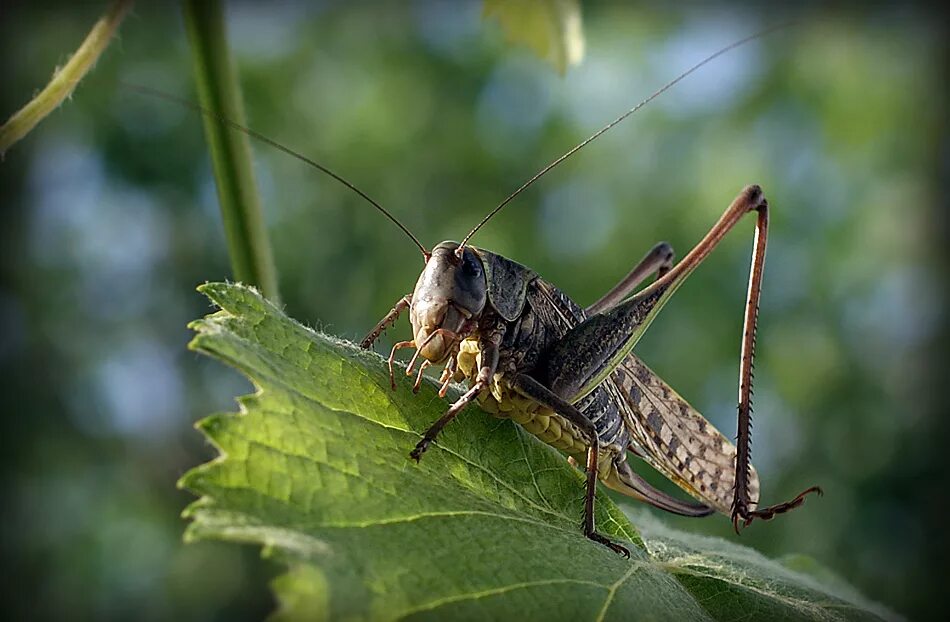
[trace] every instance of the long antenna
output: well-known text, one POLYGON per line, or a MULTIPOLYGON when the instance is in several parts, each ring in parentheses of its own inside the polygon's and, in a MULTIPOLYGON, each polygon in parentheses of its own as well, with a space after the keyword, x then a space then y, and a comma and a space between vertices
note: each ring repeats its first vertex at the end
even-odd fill
POLYGON ((543 168, 520 187, 507 197, 477 224, 465 237, 460 243, 457 252, 461 253, 467 243, 478 230, 517 196, 544 175, 609 130, 646 105, 691 74, 705 65, 726 53, 749 42, 788 26, 792 22, 786 22, 768 28, 734 42, 706 57, 664 85, 645 99, 597 131, 543 168))
POLYGON ((122 87, 180 105, 212 118, 223 124, 271 146, 307 164, 331 177, 357 194, 373 206, 404 232, 415 244, 421 251, 426 259, 431 255, 413 233, 387 210, 352 183, 328 168, 276 141, 250 128, 241 125, 200 105, 186 99, 149 87, 120 81, 122 87))

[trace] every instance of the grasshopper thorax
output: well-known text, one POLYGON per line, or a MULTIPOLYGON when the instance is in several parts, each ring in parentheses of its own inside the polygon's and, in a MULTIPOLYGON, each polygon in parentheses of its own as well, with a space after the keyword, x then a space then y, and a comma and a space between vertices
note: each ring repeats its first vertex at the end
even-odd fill
POLYGON ((434 363, 440 363, 453 354, 461 340, 472 332, 487 302, 487 283, 482 261, 469 246, 464 249, 460 258, 457 253, 459 243, 447 241, 441 243, 434 248, 415 286, 410 307, 410 319, 413 329, 414 341, 422 357, 434 363))

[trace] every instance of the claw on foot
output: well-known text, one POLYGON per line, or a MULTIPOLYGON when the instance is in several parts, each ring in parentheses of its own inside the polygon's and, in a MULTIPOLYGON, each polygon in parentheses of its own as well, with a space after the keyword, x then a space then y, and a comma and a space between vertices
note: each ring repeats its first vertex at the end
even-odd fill
POLYGON ((740 532, 740 520, 742 524, 741 527, 746 527, 755 519, 766 520, 770 520, 779 514, 785 513, 802 505, 809 494, 815 493, 819 496, 823 496, 823 490, 818 486, 812 486, 802 492, 790 501, 750 511, 744 504, 735 503, 732 513, 732 519, 733 527, 738 535, 740 532))
POLYGON ((409 455, 416 463, 419 463, 423 454, 427 450, 430 443, 429 439, 423 439, 416 445, 409 455))
POLYGON ((628 559, 630 558, 630 551, 625 547, 612 541, 608 538, 597 532, 591 532, 586 534, 586 537, 594 541, 607 547, 614 552, 628 559))

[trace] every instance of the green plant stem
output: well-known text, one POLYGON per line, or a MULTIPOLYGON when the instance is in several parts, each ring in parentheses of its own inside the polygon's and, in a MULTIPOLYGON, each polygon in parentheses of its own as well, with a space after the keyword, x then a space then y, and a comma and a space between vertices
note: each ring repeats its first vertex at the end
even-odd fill
MULTIPOLYGON (((226 233, 233 275, 236 280, 258 287, 266 297, 275 302, 279 300, 276 272, 259 200, 247 136, 230 130, 216 119, 205 115, 204 127, 211 154, 221 212, 226 233)), ((200 104, 216 115, 246 126, 243 104, 227 42, 223 12, 218 0, 184 0, 183 5, 184 19, 190 43, 200 104)))
POLYGON ((10 147, 26 135, 44 118, 60 105, 73 91, 83 77, 94 65, 110 41, 131 5, 131 0, 116 0, 106 14, 97 21, 81 45, 65 65, 55 71, 53 77, 44 89, 0 127, 0 157, 10 147))

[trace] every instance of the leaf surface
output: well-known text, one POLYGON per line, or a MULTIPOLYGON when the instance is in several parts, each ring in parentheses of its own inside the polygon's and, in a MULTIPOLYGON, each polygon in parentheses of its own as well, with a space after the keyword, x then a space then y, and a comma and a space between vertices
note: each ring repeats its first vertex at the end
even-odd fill
POLYGON ((509 421, 492 418, 471 407, 446 429, 418 466, 406 457, 423 432, 448 407, 429 382, 414 396, 404 377, 397 392, 390 391, 385 364, 379 356, 299 325, 248 286, 213 283, 198 288, 222 310, 191 324, 197 334, 190 346, 235 367, 255 384, 257 393, 238 399, 242 412, 212 415, 197 425, 220 452, 218 459, 187 472, 179 484, 201 497, 184 512, 191 520, 186 539, 211 538, 259 544, 290 569, 274 581, 281 619, 380 619, 719 620, 749 619, 750 610, 771 619, 889 619, 893 614, 865 600, 842 582, 828 582, 724 541, 671 532, 644 513, 646 541, 607 495, 598 495, 598 529, 628 544, 632 557, 628 561, 582 536, 583 477, 557 452, 509 421))

